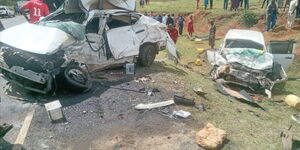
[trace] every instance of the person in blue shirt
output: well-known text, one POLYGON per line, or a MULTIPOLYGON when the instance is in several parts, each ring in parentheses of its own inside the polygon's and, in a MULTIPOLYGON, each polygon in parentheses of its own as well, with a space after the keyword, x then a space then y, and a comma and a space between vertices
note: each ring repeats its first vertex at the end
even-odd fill
POLYGON ((183 16, 182 18, 182 15, 179 15, 178 20, 178 25, 179 35, 181 36, 183 31, 184 25, 185 20, 183 16))
POLYGON ((276 0, 272 0, 272 2, 268 5, 266 15, 266 31, 270 31, 269 30, 274 28, 276 24, 277 16, 278 13, 277 8, 275 1, 276 0))
POLYGON ((162 23, 162 19, 163 19, 161 15, 162 14, 159 14, 156 19, 158 20, 156 21, 160 21, 158 22, 162 23))

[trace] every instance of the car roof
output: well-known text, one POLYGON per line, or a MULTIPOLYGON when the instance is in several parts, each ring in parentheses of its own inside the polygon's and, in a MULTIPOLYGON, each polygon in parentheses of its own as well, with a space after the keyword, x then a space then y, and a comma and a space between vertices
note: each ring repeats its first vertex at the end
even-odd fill
POLYGON ((265 43, 263 35, 261 32, 250 30, 233 29, 232 29, 228 31, 225 37, 225 39, 237 39, 250 40, 256 42, 260 44, 265 45, 265 43))

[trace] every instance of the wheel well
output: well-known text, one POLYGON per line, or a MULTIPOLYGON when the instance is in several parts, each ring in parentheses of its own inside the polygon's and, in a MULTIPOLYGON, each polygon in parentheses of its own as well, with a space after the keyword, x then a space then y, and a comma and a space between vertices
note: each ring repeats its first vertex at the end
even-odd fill
POLYGON ((145 42, 147 43, 143 43, 140 47, 139 50, 142 50, 140 49, 146 45, 153 45, 155 47, 156 53, 157 55, 159 51, 158 44, 157 43, 145 42))

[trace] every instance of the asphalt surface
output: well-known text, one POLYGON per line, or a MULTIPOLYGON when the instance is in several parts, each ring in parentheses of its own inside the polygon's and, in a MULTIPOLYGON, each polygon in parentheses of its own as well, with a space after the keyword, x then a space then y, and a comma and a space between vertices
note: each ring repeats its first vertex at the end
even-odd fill
POLYGON ((26 22, 26 18, 25 20, 24 16, 15 16, 17 17, 9 18, 1 18, 0 20, 4 26, 5 28, 9 28, 22 23, 26 22))

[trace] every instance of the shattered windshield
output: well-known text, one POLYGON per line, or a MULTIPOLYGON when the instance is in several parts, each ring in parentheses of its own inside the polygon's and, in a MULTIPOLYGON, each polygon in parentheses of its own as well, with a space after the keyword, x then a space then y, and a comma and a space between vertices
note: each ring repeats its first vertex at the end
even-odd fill
POLYGON ((224 42, 226 42, 225 44, 225 48, 248 48, 252 49, 263 50, 264 48, 264 46, 263 45, 256 42, 254 42, 250 40, 234 39, 228 39, 224 42))

